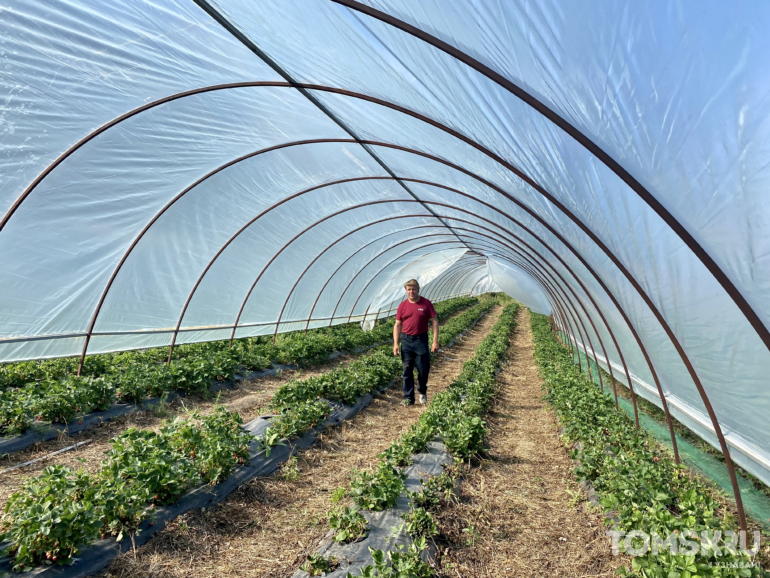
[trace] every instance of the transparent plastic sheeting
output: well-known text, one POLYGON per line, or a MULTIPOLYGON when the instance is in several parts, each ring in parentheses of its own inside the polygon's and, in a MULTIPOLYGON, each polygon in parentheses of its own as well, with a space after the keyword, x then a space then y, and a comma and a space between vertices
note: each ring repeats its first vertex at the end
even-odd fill
MULTIPOLYGON (((0 8, 0 209, 4 216, 0 233, 0 361, 79 355, 91 330, 90 353, 167 345, 179 325, 179 343, 267 334, 387 316, 403 295, 403 280, 415 276, 431 299, 502 289, 536 311, 550 313, 554 291, 567 307, 601 362, 620 376, 620 349, 641 395, 659 404, 657 389, 625 314, 652 358, 673 415, 715 443, 702 398, 674 345, 652 310, 603 249, 575 221, 584 225, 629 272, 669 325, 704 386, 737 464, 770 483, 769 351, 734 302, 694 253, 645 201, 590 151, 534 108, 459 60, 396 27, 329 0, 216 0, 209 4, 242 35, 236 37, 192 0, 79 0, 42 3, 8 0, 0 8), (289 87, 288 80, 311 85, 305 92, 289 87), (544 189, 570 213, 544 198, 544 189)), ((770 209, 764 200, 770 184, 770 37, 770 6, 757 1, 738 5, 686 0, 673 5, 601 0, 589 11, 560 3, 364 0, 370 5, 459 49, 542 101, 631 173, 710 255, 764 322, 770 324, 770 209)))

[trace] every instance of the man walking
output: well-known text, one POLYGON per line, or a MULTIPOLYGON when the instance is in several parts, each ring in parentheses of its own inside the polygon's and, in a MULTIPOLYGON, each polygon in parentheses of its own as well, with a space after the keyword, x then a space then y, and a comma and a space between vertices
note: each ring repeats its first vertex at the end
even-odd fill
POLYGON ((415 405, 414 369, 417 368, 419 402, 424 405, 427 401, 427 383, 430 366, 430 354, 428 348, 428 323, 431 323, 433 331, 433 340, 430 351, 434 352, 438 351, 439 326, 435 310, 431 301, 419 296, 419 284, 414 278, 404 284, 408 299, 400 303, 397 310, 393 334, 394 345, 393 350, 394 357, 399 355, 399 341, 401 341, 401 356, 403 368, 403 388, 405 405, 415 405))

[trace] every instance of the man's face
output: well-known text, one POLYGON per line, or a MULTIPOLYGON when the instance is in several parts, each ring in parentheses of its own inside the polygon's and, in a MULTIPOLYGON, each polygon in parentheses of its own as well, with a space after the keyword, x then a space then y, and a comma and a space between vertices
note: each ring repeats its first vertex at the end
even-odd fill
POLYGON ((411 285, 406 287, 406 290, 408 298, 413 301, 419 298, 419 290, 417 286, 411 285))

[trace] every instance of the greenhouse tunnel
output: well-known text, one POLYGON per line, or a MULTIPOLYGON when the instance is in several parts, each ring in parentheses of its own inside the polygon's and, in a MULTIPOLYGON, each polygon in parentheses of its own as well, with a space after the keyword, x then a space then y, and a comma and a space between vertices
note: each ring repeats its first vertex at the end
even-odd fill
POLYGON ((54 358, 278 333, 390 317, 403 297, 403 281, 415 276, 430 300, 501 290, 554 321, 574 345, 625 385, 697 433, 737 464, 770 485, 770 390, 770 281, 767 192, 770 185, 770 38, 766 33, 770 6, 762 4, 600 2, 588 17, 578 4, 365 0, 153 0, 45 2, 10 0, 0 9, 3 108, 0 120, 1 361, 54 358))

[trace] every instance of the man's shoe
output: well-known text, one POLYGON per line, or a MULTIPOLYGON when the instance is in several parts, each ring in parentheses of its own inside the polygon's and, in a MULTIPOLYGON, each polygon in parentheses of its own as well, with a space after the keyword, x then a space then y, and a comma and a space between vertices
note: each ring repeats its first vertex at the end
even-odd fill
POLYGON ((427 402, 427 396, 424 394, 420 394, 419 397, 419 402, 421 405, 425 405, 427 402))
POLYGON ((407 406, 412 406, 414 405, 414 401, 407 398, 403 400, 402 405, 407 406))

